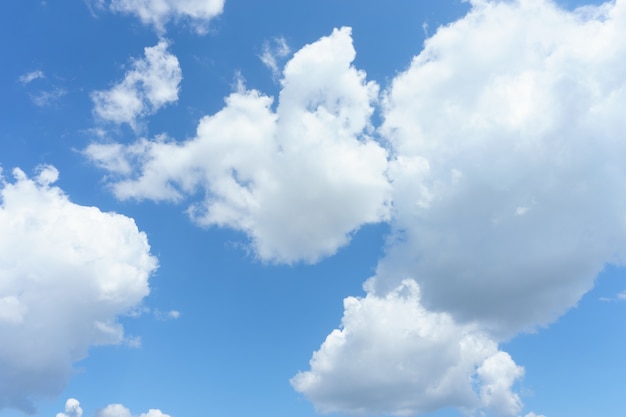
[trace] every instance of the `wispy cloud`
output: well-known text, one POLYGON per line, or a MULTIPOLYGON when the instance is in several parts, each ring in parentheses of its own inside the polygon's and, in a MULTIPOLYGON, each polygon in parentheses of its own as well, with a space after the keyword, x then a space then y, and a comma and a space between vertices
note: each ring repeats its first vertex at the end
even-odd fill
POLYGON ((264 43, 262 53, 259 57, 264 64, 272 71, 274 78, 278 78, 280 76, 279 59, 283 58, 289 55, 291 51, 284 37, 278 37, 264 43))
POLYGON ((46 77, 43 71, 39 70, 34 70, 36 71, 29 72, 22 75, 18 78, 18 80, 21 84, 26 85, 37 79, 41 79, 46 77))

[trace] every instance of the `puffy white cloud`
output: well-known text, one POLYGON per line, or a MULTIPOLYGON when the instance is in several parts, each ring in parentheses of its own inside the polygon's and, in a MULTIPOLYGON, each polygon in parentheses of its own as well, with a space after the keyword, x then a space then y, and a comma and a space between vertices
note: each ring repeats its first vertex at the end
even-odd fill
POLYGON ((66 401, 65 409, 65 413, 57 413, 56 417, 82 417, 83 411, 81 407, 79 401, 73 398, 71 398, 66 401))
POLYGON ((134 129, 137 125, 137 119, 154 113, 164 106, 177 101, 180 83, 182 79, 182 74, 177 57, 168 52, 168 42, 161 39, 157 45, 145 48, 145 58, 134 60, 132 64, 132 69, 127 72, 123 80, 108 90, 94 91, 91 95, 94 106, 94 113, 100 119, 120 124, 127 123, 134 129))
POLYGON ((496 350, 499 343, 521 332, 551 322, 578 302, 607 263, 623 264, 626 253, 626 194, 621 191, 626 181, 626 121, 621 113, 626 106, 626 1, 621 0, 568 12, 545 0, 474 1, 469 15, 435 32, 407 70, 399 74, 385 94, 380 132, 389 142, 391 157, 388 173, 393 187, 393 232, 375 277, 366 282, 367 296, 363 299, 347 298, 341 329, 333 331, 311 360, 311 371, 299 373, 291 383, 322 411, 406 415, 452 406, 497 415, 519 415, 523 404, 513 385, 524 374, 507 353, 496 350), (421 290, 420 297, 406 294, 407 278, 414 279, 421 290), (477 342, 463 351, 465 336, 477 342), (431 334, 419 329, 433 322, 431 334))
POLYGON ((110 5, 110 9, 114 11, 135 15, 145 24, 152 25, 158 32, 163 33, 168 22, 172 20, 178 21, 183 20, 190 22, 196 31, 201 34, 206 32, 209 21, 222 13, 224 5, 224 0, 111 0, 110 5))
POLYGON ((351 234, 364 224, 388 219, 390 187, 386 178, 387 156, 385 149, 367 136, 372 105, 377 96, 377 85, 365 81, 365 74, 351 65, 355 55, 349 28, 343 28, 298 51, 285 67, 277 111, 272 110, 272 99, 256 91, 241 88, 226 99, 226 107, 219 112, 200 121, 195 139, 177 143, 161 136, 153 140, 142 140, 127 146, 116 144, 92 144, 84 152, 98 164, 120 177, 111 186, 119 199, 128 198, 179 201, 200 191, 204 199, 191 205, 188 212, 196 222, 205 226, 226 226, 245 232, 251 239, 254 250, 261 259, 288 263, 302 260, 312 262, 335 251, 348 242, 351 234))
MULTIPOLYGON (((73 363, 87 356, 89 346, 117 344, 124 340, 123 328, 116 318, 136 307, 149 292, 148 279, 157 266, 156 259, 150 255, 145 233, 140 232, 132 219, 113 213, 105 213, 96 208, 76 205, 58 188, 52 185, 57 180, 58 171, 50 166, 42 166, 34 179, 29 178, 19 169, 14 170, 14 182, 3 180, 0 190, 0 314, 0 339, 7 343, 0 343, 0 409, 10 407, 32 412, 35 399, 59 394, 72 373, 73 363)), ((70 400, 66 414, 80 413, 70 400)))
POLYGON ((407 70, 396 77, 385 99, 383 133, 389 139, 396 155, 389 170, 394 186, 394 226, 402 237, 378 268, 377 289, 392 288, 408 275, 419 281, 428 308, 451 312, 458 321, 479 320, 503 338, 534 326, 549 323, 572 306, 592 287, 595 278, 607 263, 623 264, 626 253, 626 194, 620 191, 626 177, 626 123, 620 112, 626 105, 626 2, 622 0, 571 12, 558 8, 554 3, 542 0, 522 0, 510 2, 476 1, 467 17, 437 31, 407 70))
POLYGON ((406 416, 429 412, 442 407, 455 406, 469 410, 483 408, 498 416, 515 416, 521 408, 518 396, 511 392, 512 383, 523 375, 523 369, 515 365, 507 353, 498 351, 497 344, 481 331, 479 326, 456 324, 449 314, 426 311, 421 304, 419 286, 412 280, 405 280, 396 288, 382 297, 369 292, 365 298, 348 297, 344 301, 345 311, 341 327, 330 334, 311 360, 311 370, 297 374, 291 381, 296 390, 305 394, 321 412, 334 412, 369 415, 389 415, 406 416))
MULTIPOLYGON (((96 417, 133 417, 129 409, 125 407, 121 404, 111 404, 96 413, 96 417)), ((172 417, 156 409, 150 409, 147 413, 143 413, 137 417, 172 417)))

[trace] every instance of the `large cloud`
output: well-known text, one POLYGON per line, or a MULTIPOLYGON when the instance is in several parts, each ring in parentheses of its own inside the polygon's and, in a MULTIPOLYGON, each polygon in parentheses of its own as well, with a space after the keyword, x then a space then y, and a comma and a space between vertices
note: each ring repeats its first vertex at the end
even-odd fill
POLYGON ((387 155, 385 150, 367 136, 372 105, 377 96, 377 85, 365 81, 365 74, 350 65, 355 56, 349 29, 343 28, 300 50, 285 67, 278 107, 272 111, 272 99, 257 92, 241 88, 226 99, 226 107, 215 115, 205 117, 200 121, 195 138, 179 143, 162 138, 143 140, 128 146, 117 144, 92 144, 85 153, 97 163, 120 177, 112 186, 117 198, 128 198, 178 201, 199 191, 205 198, 193 204, 189 211, 194 220, 202 225, 228 226, 245 232, 251 239, 256 254, 262 259, 288 263, 300 260, 311 262, 333 253, 348 241, 352 233, 364 224, 388 219, 389 185, 386 178, 387 155))
POLYGON ((180 83, 182 79, 182 72, 177 58, 167 51, 168 47, 168 41, 161 40, 156 46, 144 48, 146 58, 134 60, 132 64, 132 69, 127 72, 123 80, 107 90, 95 91, 91 94, 94 105, 94 112, 97 117, 103 120, 120 124, 127 123, 133 128, 137 128, 137 119, 150 115, 166 105, 177 101, 180 83))
POLYGON ((468 375, 482 381, 474 386, 475 406, 495 415, 516 415, 522 404, 510 387, 523 373, 506 353, 496 351, 497 343, 553 320, 575 305, 607 263, 623 264, 626 253, 626 120, 622 115, 626 101, 626 0, 566 12, 546 0, 474 1, 469 15, 437 31, 407 70, 397 76, 384 97, 382 135, 389 140, 392 155, 388 172, 393 188, 393 235, 374 278, 367 282, 365 299, 347 299, 342 329, 333 331, 312 359, 310 371, 298 374, 292 383, 322 410, 371 414, 413 414, 444 406, 472 407, 468 375), (469 361, 460 352, 467 329, 473 329, 493 344, 489 354, 469 361), (399 295, 408 277, 414 279, 420 290, 420 302, 399 295), (456 369, 462 369, 444 390, 433 389, 428 382, 436 384, 456 369), (413 330, 444 317, 450 321, 430 333, 413 330), (457 329, 453 337, 444 338, 450 328, 457 329))
POLYGON ((51 185, 57 180, 58 172, 50 165, 41 168, 35 179, 30 179, 19 169, 14 170, 15 182, 3 182, 0 191, 0 332, 0 401, 0 409, 10 407, 32 412, 34 399, 59 394, 72 372, 72 364, 86 356, 89 346, 115 344, 124 341, 124 332, 116 317, 129 312, 149 293, 148 278, 156 267, 156 259, 150 255, 146 235, 138 230, 133 220, 115 213, 104 213, 96 208, 76 205, 58 188, 51 185))
POLYGON ((386 101, 382 131, 391 140, 396 156, 389 171, 394 183, 395 227, 403 233, 404 243, 397 245, 379 267, 378 288, 392 287, 407 275, 419 280, 427 307, 452 312, 460 321, 479 320, 504 335, 551 321, 575 304, 589 288, 606 263, 623 263, 626 252, 626 194, 622 192, 626 177, 626 124, 621 114, 626 102, 626 4, 624 0, 570 13, 545 0, 522 0, 513 2, 475 2, 472 11, 462 20, 440 30, 426 44, 423 52, 414 59, 409 69, 395 78, 386 101))
MULTIPOLYGON (((224 0, 111 0, 109 6, 111 10, 124 13, 136 15, 144 24, 152 25, 159 33, 164 33, 166 24, 171 20, 178 21, 188 21, 199 34, 206 32, 209 21, 222 13, 224 5, 224 0)), ((96 0, 96 4, 102 7, 106 0, 96 0)))

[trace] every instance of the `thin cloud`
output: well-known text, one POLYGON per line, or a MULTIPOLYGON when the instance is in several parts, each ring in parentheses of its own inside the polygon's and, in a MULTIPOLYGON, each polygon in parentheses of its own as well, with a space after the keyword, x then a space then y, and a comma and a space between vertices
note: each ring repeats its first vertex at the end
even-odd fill
POLYGON ((29 72, 22 75, 18 78, 18 80, 21 84, 26 85, 37 79, 41 79, 45 78, 45 75, 43 71, 39 70, 34 70, 36 71, 29 72))

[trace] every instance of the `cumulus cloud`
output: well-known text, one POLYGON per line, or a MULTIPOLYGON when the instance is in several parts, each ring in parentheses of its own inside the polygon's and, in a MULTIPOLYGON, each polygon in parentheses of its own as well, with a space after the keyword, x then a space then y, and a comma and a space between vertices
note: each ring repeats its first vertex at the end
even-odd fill
POLYGON ((405 280, 396 289, 381 297, 369 292, 365 298, 348 297, 344 301, 345 310, 341 328, 333 331, 311 359, 311 370, 297 374, 291 381, 296 390, 305 394, 321 412, 334 412, 369 415, 389 415, 406 416, 429 412, 442 407, 454 406, 466 409, 484 408, 499 416, 516 416, 522 406, 517 395, 511 392, 512 384, 524 373, 505 352, 498 351, 497 344, 476 326, 456 324, 449 314, 426 311, 421 304, 419 287, 414 280, 405 280))
POLYGON ((66 401, 65 412, 61 413, 57 413, 56 417, 82 417, 83 411, 80 405, 79 401, 73 398, 71 398, 66 401))
MULTIPOLYGON (((150 255, 146 235, 138 230, 133 220, 118 214, 101 212, 98 208, 76 205, 54 184, 59 173, 53 166, 42 166, 35 178, 29 178, 20 169, 13 170, 14 182, 3 180, 0 187, 0 310, 0 340, 12 342, 0 344, 0 409, 10 407, 33 413, 35 399, 59 394, 72 373, 73 363, 86 357, 90 346, 116 344, 124 342, 124 331, 117 317, 133 309, 149 293, 148 278, 157 266, 156 259, 150 255)), ((80 415, 78 404, 68 400, 67 416, 80 415)))
POLYGON ((94 114, 102 120, 119 124, 128 123, 132 128, 137 128, 137 119, 153 114, 164 106, 177 101, 180 83, 182 79, 182 74, 177 57, 168 52, 168 42, 161 39, 157 45, 145 48, 145 57, 133 61, 131 70, 126 73, 124 79, 107 90, 94 91, 91 95, 94 106, 94 114))
POLYGON ((623 264, 626 251, 626 195, 620 191, 626 177, 626 144, 623 133, 626 126, 620 110, 626 103, 626 82, 621 75, 626 68, 626 1, 620 1, 582 10, 566 11, 547 1, 523 0, 512 2, 476 2, 468 16, 440 30, 426 42, 423 52, 414 59, 409 69, 395 78, 386 98, 382 131, 391 142, 396 155, 389 170, 394 186, 395 227, 404 238, 380 265, 377 285, 392 287, 407 275, 419 280, 427 307, 452 312, 458 320, 480 320, 505 337, 540 324, 549 323, 576 303, 591 286, 606 263, 623 264))
POLYGON ((621 111, 626 104, 626 0, 567 11, 545 0, 475 1, 465 18, 437 30, 407 70, 397 75, 383 97, 381 135, 388 140, 390 155, 388 173, 393 189, 392 236, 374 277, 366 283, 367 297, 347 300, 341 329, 333 331, 311 360, 311 370, 297 374, 291 383, 322 411, 407 415, 449 406, 483 409, 494 415, 520 415, 523 403, 513 388, 524 372, 507 353, 496 350, 499 342, 553 321, 578 302, 607 263, 623 265, 626 253, 626 194, 621 191, 626 181, 626 123, 621 111), (482 357, 473 350, 463 351, 463 336, 481 334, 482 357), (420 324, 439 321, 440 332, 417 337, 420 324), (407 277, 415 280, 421 297, 404 295, 407 277), (452 374, 453 383, 430 387, 452 374), (446 339, 448 329, 456 330, 446 339))
MULTIPOLYGON (((111 0, 109 6, 112 11, 135 15, 146 25, 152 25, 159 33, 163 33, 168 22, 173 21, 184 21, 189 22, 192 26, 200 35, 207 31, 209 21, 222 13, 224 5, 224 0, 111 0)), ((104 7, 104 0, 97 0, 100 7, 104 7)))
POLYGON ((190 204, 189 215, 202 226, 227 226, 244 232, 250 237, 253 249, 260 259, 280 262, 313 261, 333 253, 348 242, 351 235, 363 224, 379 222, 388 219, 390 187, 386 178, 387 154, 383 147, 368 137, 373 101, 377 99, 378 86, 365 80, 365 74, 351 65, 355 55, 349 28, 343 28, 298 51, 285 67, 277 110, 272 109, 272 99, 257 91, 241 88, 226 99, 226 106, 217 114, 204 117, 198 125, 196 137, 184 142, 177 142, 161 136, 151 140, 143 139, 131 145, 94 143, 84 151, 95 163, 120 177, 110 185, 119 199, 144 199, 178 201, 200 192, 204 199, 190 204))
POLYGON ((150 409, 147 413, 143 413, 138 416, 133 416, 128 408, 127 408, 121 404, 111 404, 96 413, 96 417, 172 417, 156 409, 150 409))

